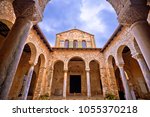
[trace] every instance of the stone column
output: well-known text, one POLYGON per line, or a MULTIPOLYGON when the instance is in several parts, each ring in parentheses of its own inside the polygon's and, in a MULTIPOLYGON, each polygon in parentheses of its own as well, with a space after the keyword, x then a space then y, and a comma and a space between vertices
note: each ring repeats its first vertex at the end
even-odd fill
POLYGON ((45 94, 47 85, 47 81, 45 80, 47 80, 46 73, 46 68, 45 67, 41 67, 39 71, 39 75, 38 78, 41 79, 41 83, 39 80, 39 85, 41 86, 37 87, 41 90, 40 91, 39 93, 43 95, 45 94))
POLYGON ((24 46, 26 39, 32 26, 33 25, 31 21, 25 18, 24 18, 18 17, 20 18, 17 18, 13 27, 9 34, 6 38, 6 40, 3 45, 0 51, 1 60, 0 63, 0 87, 1 85, 0 99, 7 99, 12 85, 15 73, 16 73, 17 67, 19 63, 24 46))
POLYGON ((25 100, 26 100, 28 95, 29 90, 31 82, 34 69, 34 65, 31 65, 31 66, 28 72, 28 76, 27 74, 26 79, 25 88, 24 86, 22 93, 23 91, 22 95, 22 98, 20 99, 25 100))
POLYGON ((141 51, 142 52, 146 62, 148 64, 149 70, 150 68, 150 26, 149 26, 147 21, 141 21, 134 23, 131 27, 132 34, 133 34, 138 44, 141 51))
POLYGON ((53 78, 53 74, 54 70, 52 68, 50 71, 50 80, 49 84, 50 90, 50 95, 51 97, 52 90, 52 86, 53 78))
POLYGON ((42 18, 42 14, 45 7, 45 6, 49 0, 45 0, 44 2, 40 2, 36 0, 15 0, 14 2, 13 0, 13 5, 16 17, 16 20, 10 32, 6 38, 6 40, 1 48, 0 53, 1 58, 0 65, 0 90, 1 88, 0 95, 0 99, 8 99, 8 96, 13 82, 14 76, 16 72, 17 68, 25 43, 26 40, 33 25, 34 24, 38 23, 42 18))
POLYGON ((64 78, 63 91, 63 97, 66 98, 67 86, 67 74, 68 70, 64 70, 64 78))
POLYGON ((33 99, 39 99, 40 95, 42 95, 43 89, 42 84, 45 77, 46 69, 45 67, 40 67, 39 70, 38 77, 35 90, 34 94, 33 99))
POLYGON ((147 5, 147 0, 135 0, 137 1, 129 0, 124 0, 116 2, 116 0, 106 0, 110 2, 116 11, 117 15, 118 15, 118 19, 121 25, 127 26, 131 27, 131 31, 137 42, 145 60, 147 64, 149 69, 150 69, 150 51, 149 53, 150 47, 150 27, 147 21, 147 19, 149 11, 149 7, 147 5))
POLYGON ((144 59, 141 54, 137 54, 133 55, 133 59, 134 57, 138 62, 144 77, 146 83, 149 91, 150 93, 150 71, 147 66, 144 60, 144 59))
POLYGON ((127 79, 125 73, 123 66, 125 65, 120 65, 117 67, 119 67, 121 78, 125 92, 125 96, 126 100, 132 100, 132 96, 130 92, 130 90, 127 79))
POLYGON ((87 95, 89 99, 91 96, 91 89, 90 76, 90 69, 86 69, 86 73, 87 83, 87 95))

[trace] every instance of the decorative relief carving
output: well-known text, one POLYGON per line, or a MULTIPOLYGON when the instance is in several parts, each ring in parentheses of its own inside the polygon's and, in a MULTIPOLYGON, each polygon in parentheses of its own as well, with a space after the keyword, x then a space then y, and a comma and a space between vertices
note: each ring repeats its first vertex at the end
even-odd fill
POLYGON ((27 18, 32 21, 33 21, 34 24, 38 23, 42 18, 43 11, 45 7, 45 6, 49 0, 43 0, 45 1, 41 0, 43 1, 39 0, 37 3, 37 0, 16 0, 13 2, 14 10, 17 18, 18 17, 23 17, 27 18))
POLYGON ((118 18, 119 22, 123 25, 131 25, 136 22, 139 21, 148 19, 147 18, 149 10, 148 7, 144 6, 138 6, 134 7, 131 6, 127 8, 122 10, 118 16, 118 18))
POLYGON ((146 20, 148 15, 149 8, 146 6, 147 2, 146 0, 107 0, 114 8, 115 9, 118 16, 118 18, 119 22, 123 25, 131 25, 136 22, 142 20, 146 20))

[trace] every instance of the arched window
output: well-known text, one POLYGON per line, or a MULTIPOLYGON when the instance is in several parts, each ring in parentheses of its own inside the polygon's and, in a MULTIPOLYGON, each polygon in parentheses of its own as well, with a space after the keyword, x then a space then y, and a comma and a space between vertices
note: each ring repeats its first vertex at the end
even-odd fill
POLYGON ((86 42, 84 39, 82 42, 82 48, 86 48, 87 47, 86 42))
POLYGON ((69 40, 65 40, 65 48, 69 48, 69 40))
POLYGON ((73 42, 73 48, 78 48, 78 42, 79 41, 75 40, 73 42))

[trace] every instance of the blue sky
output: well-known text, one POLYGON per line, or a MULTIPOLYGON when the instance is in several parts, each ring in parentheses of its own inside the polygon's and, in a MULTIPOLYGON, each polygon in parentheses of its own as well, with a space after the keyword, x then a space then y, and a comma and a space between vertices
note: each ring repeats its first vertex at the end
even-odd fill
POLYGON ((117 18, 116 14, 114 10, 109 3, 105 0, 51 0, 48 4, 45 10, 44 15, 43 21, 39 23, 39 25, 40 27, 50 44, 50 45, 54 46, 55 44, 56 35, 57 33, 72 29, 76 27, 76 28, 90 33, 94 35, 95 35, 96 46, 100 48, 104 46, 104 45, 110 37, 116 28, 117 28, 118 24, 117 18))

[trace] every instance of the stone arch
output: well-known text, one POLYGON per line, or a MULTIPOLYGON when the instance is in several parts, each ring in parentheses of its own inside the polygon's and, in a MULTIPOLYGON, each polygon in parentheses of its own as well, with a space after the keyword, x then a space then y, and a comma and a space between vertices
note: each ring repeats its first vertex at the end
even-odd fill
POLYGON ((21 98, 22 93, 24 86, 25 82, 27 79, 26 80, 26 75, 27 75, 31 65, 30 63, 31 57, 33 52, 31 51, 35 50, 32 48, 35 48, 30 45, 32 44, 27 44, 29 43, 25 44, 20 60, 19 65, 18 63, 18 67, 16 73, 14 77, 14 80, 12 84, 11 90, 9 95, 10 99, 16 99, 21 98))
POLYGON ((92 60, 88 61, 88 64, 90 64, 90 62, 94 61, 98 63, 100 69, 100 61, 96 59, 90 59, 92 60))
POLYGON ((65 66, 65 62, 63 60, 57 59, 59 60, 55 60, 52 64, 52 69, 54 69, 54 65, 58 62, 62 62, 65 66))
POLYGON ((29 46, 31 50, 31 57, 29 63, 32 64, 36 64, 37 62, 36 63, 37 53, 37 49, 36 45, 35 45, 31 42, 27 42, 26 45, 30 45, 29 46))
POLYGON ((114 56, 113 55, 109 55, 108 60, 107 58, 108 68, 108 74, 109 80, 110 90, 111 92, 110 93, 115 95, 116 97, 117 98, 122 100, 123 98, 124 100, 124 91, 120 75, 120 72, 118 66, 116 65, 116 61, 114 56))
POLYGON ((31 79, 31 83, 34 82, 34 83, 30 85, 30 89, 32 89, 32 93, 33 91, 32 95, 29 95, 33 97, 31 98, 34 99, 38 97, 37 93, 38 94, 40 94, 42 91, 42 94, 45 90, 46 85, 47 87, 46 82, 46 76, 45 78, 46 68, 45 57, 43 53, 41 53, 38 57, 37 63, 36 64, 34 68, 34 70, 36 74, 37 77, 35 77, 31 79), (33 87, 35 88, 32 88, 33 87))
POLYGON ((148 91, 144 78, 144 77, 141 70, 137 60, 132 57, 131 49, 127 46, 125 46, 122 52, 122 57, 125 64, 124 65, 124 70, 128 83, 129 86, 132 93, 134 93, 135 96, 132 96, 133 99, 142 98, 148 98, 145 96, 148 91))
POLYGON ((54 73, 53 77, 52 84, 51 88, 52 86, 51 91, 51 95, 54 96, 62 96, 63 92, 63 88, 64 76, 64 62, 61 60, 56 60, 54 63, 54 70, 53 75, 54 73))
MULTIPOLYGON (((83 61, 85 65, 86 66, 87 66, 87 62, 86 62, 85 58, 84 58, 80 56, 72 56, 66 61, 66 65, 68 66, 70 60, 74 58, 80 58, 82 61, 83 59, 83 61)), ((67 67, 67 68, 68 68, 69 67, 67 67)))
POLYGON ((114 59, 116 58, 112 55, 109 55, 107 59, 106 59, 109 67, 112 68, 113 68, 113 59, 114 59))
POLYGON ((92 96, 101 95, 103 94, 103 85, 100 73, 100 65, 98 60, 93 59, 93 61, 92 59, 89 63, 90 73, 91 87, 91 94, 92 96))
POLYGON ((124 63, 122 55, 124 48, 127 47, 131 50, 130 46, 126 45, 122 45, 118 47, 116 54, 116 59, 117 65, 121 64, 125 64, 124 63))
POLYGON ((39 56, 39 57, 41 60, 40 67, 46 67, 46 58, 44 54, 42 52, 39 56))
POLYGON ((70 57, 69 61, 67 65, 68 65, 68 74, 67 79, 68 77, 67 84, 68 84, 67 87, 67 94, 72 95, 86 95, 87 90, 86 77, 85 64, 86 64, 83 58, 78 56, 72 56, 74 57, 70 57))

